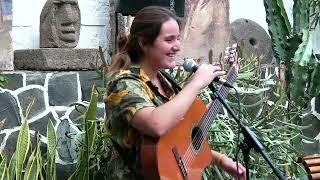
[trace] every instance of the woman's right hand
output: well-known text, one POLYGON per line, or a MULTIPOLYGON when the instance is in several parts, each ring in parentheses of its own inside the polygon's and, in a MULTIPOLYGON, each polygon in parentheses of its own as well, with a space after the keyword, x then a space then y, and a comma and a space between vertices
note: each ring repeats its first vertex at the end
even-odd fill
POLYGON ((190 82, 191 83, 193 87, 198 88, 200 90, 207 86, 212 82, 215 77, 221 76, 226 74, 226 72, 222 70, 221 69, 219 66, 215 66, 210 64, 200 64, 196 72, 194 73, 192 78, 190 82))

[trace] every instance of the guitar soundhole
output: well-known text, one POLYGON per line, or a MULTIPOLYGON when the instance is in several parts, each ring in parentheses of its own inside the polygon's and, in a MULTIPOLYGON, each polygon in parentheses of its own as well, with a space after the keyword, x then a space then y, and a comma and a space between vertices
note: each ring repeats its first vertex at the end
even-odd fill
POLYGON ((192 131, 191 135, 193 148, 196 150, 198 150, 202 147, 201 146, 203 139, 203 135, 202 130, 198 127, 194 127, 192 130, 192 131))

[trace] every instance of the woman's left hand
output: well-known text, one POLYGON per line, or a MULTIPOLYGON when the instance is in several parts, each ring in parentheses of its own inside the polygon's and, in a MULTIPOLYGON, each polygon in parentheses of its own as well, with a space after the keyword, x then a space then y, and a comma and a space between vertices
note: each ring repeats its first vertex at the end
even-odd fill
POLYGON ((220 166, 218 167, 225 171, 232 176, 237 180, 246 180, 246 170, 244 166, 242 164, 238 163, 238 174, 237 171, 237 166, 236 162, 235 162, 230 158, 225 156, 221 162, 220 166))

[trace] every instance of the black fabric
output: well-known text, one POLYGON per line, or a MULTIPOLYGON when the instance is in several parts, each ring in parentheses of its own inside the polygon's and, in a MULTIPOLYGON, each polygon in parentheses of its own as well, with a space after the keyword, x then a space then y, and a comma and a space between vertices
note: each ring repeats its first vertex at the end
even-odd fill
MULTIPOLYGON (((183 89, 177 84, 177 83, 168 73, 163 70, 160 70, 160 73, 169 81, 172 86, 172 87, 176 94, 179 94, 177 93, 183 89)), ((170 100, 169 99, 158 92, 157 87, 153 85, 151 81, 147 81, 149 82, 146 82, 150 89, 158 96, 159 96, 166 101, 170 100)), ((132 67, 134 68, 130 68, 130 71, 135 74, 140 74, 140 68, 138 67, 132 67)))
MULTIPOLYGON (((160 70, 160 72, 171 84, 176 94, 178 94, 178 92, 182 90, 182 89, 174 79, 166 72, 164 71, 166 70, 160 70)), ((136 67, 132 68, 130 68, 130 71, 135 74, 140 74, 140 68, 136 67)), ((159 94, 157 90, 155 91, 155 87, 153 86, 151 82, 146 84, 148 84, 148 85, 155 93, 156 91, 158 95, 159 94)))
POLYGON ((161 74, 165 77, 166 77, 167 80, 171 83, 174 90, 176 94, 180 91, 182 90, 182 89, 174 79, 166 72, 164 71, 166 70, 160 70, 161 74))
MULTIPOLYGON (((147 81, 146 83, 151 90, 159 97, 163 99, 162 100, 166 102, 170 100, 169 99, 161 94, 160 92, 159 94, 158 88, 154 85, 153 85, 151 81, 147 81)), ((155 102, 154 102, 155 104, 157 103, 155 102)))

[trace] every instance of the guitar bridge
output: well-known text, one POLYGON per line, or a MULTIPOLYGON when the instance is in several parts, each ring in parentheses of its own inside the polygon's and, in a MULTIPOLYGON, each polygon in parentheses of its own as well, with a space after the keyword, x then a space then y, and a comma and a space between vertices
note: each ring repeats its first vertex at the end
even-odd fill
POLYGON ((189 179, 187 177, 188 175, 187 170, 183 161, 182 158, 178 152, 176 145, 172 148, 172 151, 174 155, 180 170, 182 174, 184 180, 185 180, 189 179))

